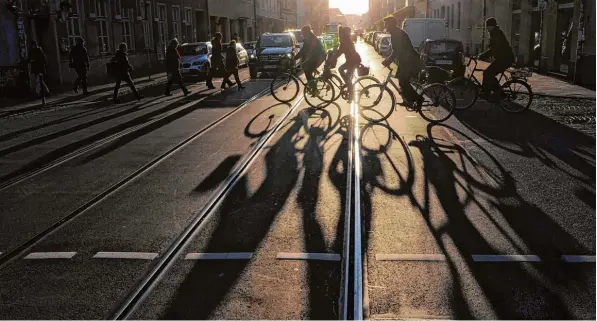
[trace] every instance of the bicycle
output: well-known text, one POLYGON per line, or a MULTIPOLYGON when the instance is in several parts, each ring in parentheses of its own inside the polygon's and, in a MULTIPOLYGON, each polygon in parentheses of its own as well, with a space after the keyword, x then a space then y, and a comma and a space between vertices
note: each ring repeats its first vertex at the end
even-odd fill
MULTIPOLYGON (((497 104, 505 111, 511 113, 521 113, 528 110, 533 100, 533 93, 531 87, 525 79, 533 75, 531 71, 524 69, 515 69, 509 72, 512 77, 508 77, 505 72, 501 72, 498 82, 506 81, 501 86, 502 98, 497 104)), ((463 110, 471 107, 477 101, 482 84, 474 75, 475 71, 484 71, 478 68, 478 57, 470 57, 467 67, 467 71, 474 61, 474 66, 468 76, 456 78, 449 82, 448 85, 454 92, 456 97, 461 103, 456 105, 456 109, 463 110)))
MULTIPOLYGON (((350 95, 348 91, 348 86, 341 77, 331 71, 335 66, 335 60, 333 63, 331 57, 334 57, 335 50, 330 50, 328 52, 322 75, 322 79, 323 78, 331 82, 335 86, 336 90, 336 94, 334 97, 333 101, 337 101, 341 96, 344 100, 349 101, 350 99, 350 95)), ((357 87, 361 89, 369 85, 374 84, 380 84, 379 80, 373 76, 369 75, 369 68, 361 65, 357 69, 357 74, 359 75, 353 83, 353 88, 357 87), (367 83, 368 80, 371 83, 367 83)))
POLYGON ((317 108, 325 108, 334 101, 335 93, 334 86, 328 81, 319 76, 319 71, 315 70, 314 77, 311 81, 305 82, 298 76, 298 72, 302 68, 298 68, 294 61, 289 58, 284 58, 288 60, 282 63, 287 65, 286 71, 277 75, 272 81, 270 85, 270 91, 273 97, 278 101, 282 103, 288 103, 296 98, 299 92, 299 82, 305 87, 304 92, 305 101, 312 107, 317 108), (317 98, 322 102, 313 102, 311 98, 317 98), (289 97, 283 98, 285 93, 290 93, 289 97))
MULTIPOLYGON (((394 93, 389 89, 388 84, 392 85, 396 91, 401 92, 400 88, 396 84, 391 78, 393 69, 388 67, 389 71, 388 75, 384 83, 380 84, 369 85, 359 92, 359 98, 358 102, 360 109, 360 113, 363 118, 371 122, 380 122, 387 119, 394 111, 396 104, 396 99, 394 93), (390 101, 389 105, 389 111, 385 114, 374 108, 380 104, 385 97, 389 97, 390 101), (380 119, 375 119, 371 116, 376 114, 380 115, 380 119), (388 93, 384 97, 384 92, 388 93)), ((417 111, 427 121, 433 123, 443 122, 453 114, 456 100, 453 92, 448 86, 438 83, 433 83, 426 85, 417 87, 418 97, 417 101, 422 99, 422 103, 415 103, 411 109, 417 111)))

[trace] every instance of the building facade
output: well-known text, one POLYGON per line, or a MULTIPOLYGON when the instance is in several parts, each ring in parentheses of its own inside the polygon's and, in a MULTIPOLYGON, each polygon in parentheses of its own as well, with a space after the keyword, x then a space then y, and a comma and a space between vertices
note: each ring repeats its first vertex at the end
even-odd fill
POLYGON ((297 20, 298 16, 297 9, 297 0, 281 0, 281 14, 285 29, 294 29, 299 28, 297 20))
POLYGON ((325 26, 329 21, 329 0, 304 0, 305 12, 305 24, 310 25, 312 29, 315 34, 320 35, 323 30, 325 26))
POLYGON ((277 0, 257 0, 257 24, 258 36, 266 32, 282 32, 285 27, 284 21, 282 19, 282 15, 281 2, 283 1, 277 0))
POLYGON ((301 28, 301 27, 305 25, 305 7, 304 0, 295 0, 297 5, 297 27, 301 28))
POLYGON ((245 42, 255 39, 255 4, 254 0, 208 0, 208 7, 210 22, 210 36, 217 32, 222 33, 224 41, 229 41, 233 35, 237 35, 241 42, 245 42))

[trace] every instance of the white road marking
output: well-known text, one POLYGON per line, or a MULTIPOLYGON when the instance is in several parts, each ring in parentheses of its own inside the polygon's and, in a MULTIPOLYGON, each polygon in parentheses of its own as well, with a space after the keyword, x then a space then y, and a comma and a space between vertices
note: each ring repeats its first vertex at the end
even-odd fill
POLYGON ((78 253, 76 252, 32 252, 23 258, 26 259, 70 259, 78 253))
POLYGON ((539 262, 542 260, 536 255, 488 255, 476 254, 472 256, 473 260, 477 262, 539 262))
POLYGON ((562 255, 562 259, 566 262, 573 263, 592 263, 596 262, 596 256, 582 255, 562 255))
POLYGON ((251 252, 230 252, 228 253, 189 253, 185 256, 185 260, 250 260, 254 254, 251 252))
POLYGON ((152 260, 158 257, 158 253, 138 252, 97 252, 92 258, 109 259, 133 259, 152 260))
POLYGON ((445 261, 445 255, 437 254, 376 254, 376 260, 381 261, 445 261))
POLYGON ((338 254, 332 253, 297 253, 279 252, 276 257, 277 259, 288 260, 311 260, 332 261, 340 261, 342 257, 338 254))

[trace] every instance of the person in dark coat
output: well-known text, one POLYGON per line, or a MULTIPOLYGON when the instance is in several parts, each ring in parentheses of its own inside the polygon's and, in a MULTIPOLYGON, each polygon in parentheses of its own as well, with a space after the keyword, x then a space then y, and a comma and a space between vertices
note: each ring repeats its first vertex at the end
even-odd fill
POLYGON ((85 47, 84 41, 82 38, 78 37, 76 41, 76 45, 71 49, 69 56, 69 64, 71 68, 75 69, 77 74, 77 78, 73 88, 74 93, 78 93, 79 85, 83 90, 83 94, 88 94, 87 85, 87 73, 89 69, 90 65, 87 49, 85 47))
POLYGON ((166 53, 166 68, 168 79, 165 89, 165 95, 170 96, 172 95, 170 91, 173 82, 177 82, 183 91, 186 97, 190 92, 184 85, 182 76, 179 69, 180 63, 180 55, 177 48, 179 44, 177 39, 172 39, 166 53))
POLYGON ((212 44, 212 52, 210 70, 206 82, 208 89, 215 89, 212 81, 214 77, 218 71, 224 73, 223 83, 222 81, 221 89, 225 89, 225 85, 227 84, 232 87, 233 83, 228 79, 229 76, 225 66, 222 54, 222 42, 221 44, 222 34, 217 32, 211 42, 212 44))
POLYGON ((127 52, 127 47, 126 43, 121 43, 118 50, 112 60, 114 64, 114 76, 116 81, 114 89, 113 101, 116 105, 121 102, 118 98, 118 91, 120 87, 121 82, 124 81, 129 85, 132 91, 138 100, 144 98, 137 91, 133 81, 131 78, 130 73, 132 71, 132 67, 129 62, 127 52))
POLYGON ((338 68, 339 72, 345 83, 348 87, 348 91, 352 99, 354 89, 352 85, 352 77, 356 69, 361 62, 361 58, 356 50, 355 45, 351 38, 351 28, 347 27, 341 27, 339 31, 339 37, 340 45, 333 58, 334 59, 338 59, 343 53, 345 56, 346 62, 338 68))
POLYGON ((232 40, 229 45, 229 46, 226 50, 226 68, 229 73, 228 80, 230 74, 234 75, 235 80, 239 90, 244 88, 240 80, 238 68, 240 62, 237 54, 236 47, 236 41, 232 40))
POLYGON ((490 56, 493 56, 494 60, 483 73, 483 82, 482 87, 486 96, 491 97, 492 92, 498 95, 502 94, 498 79, 495 77, 511 66, 514 61, 514 56, 512 48, 505 35, 498 25, 496 19, 492 17, 486 20, 485 24, 489 34, 489 49, 479 55, 479 59, 484 59, 490 56))
POLYGON ((321 42, 313 32, 310 26, 306 25, 301 28, 301 31, 304 37, 304 44, 300 51, 295 57, 295 59, 302 59, 303 65, 302 63, 303 70, 308 81, 312 81, 314 72, 325 60, 325 51, 321 42))
POLYGON ((48 94, 47 87, 45 80, 46 71, 47 63, 46 57, 41 47, 40 48, 36 41, 32 41, 32 47, 31 51, 29 55, 29 61, 31 65, 31 71, 35 76, 39 86, 39 90, 38 94, 48 94), (42 92, 42 88, 44 92, 42 92))
POLYGON ((399 81, 402 96, 404 100, 404 104, 411 107, 414 103, 421 104, 423 100, 412 86, 410 82, 410 78, 417 76, 424 66, 412 44, 411 39, 405 31, 399 27, 396 19, 392 16, 384 18, 386 30, 391 34, 391 40, 392 52, 389 57, 384 60, 382 64, 387 67, 393 62, 397 62, 398 70, 396 74, 399 81))

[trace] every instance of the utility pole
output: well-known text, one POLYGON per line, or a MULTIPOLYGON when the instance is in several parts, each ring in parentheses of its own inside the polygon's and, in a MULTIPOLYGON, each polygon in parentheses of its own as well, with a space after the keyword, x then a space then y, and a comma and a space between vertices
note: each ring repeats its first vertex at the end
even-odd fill
POLYGON ((252 39, 254 40, 256 39, 258 34, 257 31, 257 1, 259 0, 253 0, 254 8, 254 32, 255 38, 252 39))
POLYGON ((209 0, 205 0, 206 14, 206 24, 207 28, 206 32, 207 36, 207 40, 205 41, 210 41, 211 39, 211 20, 209 12, 209 0))
POLYGON ((482 53, 485 49, 484 45, 485 43, 486 33, 486 29, 485 22, 487 18, 486 15, 487 15, 486 4, 486 0, 483 0, 483 4, 482 8, 483 12, 482 25, 482 36, 481 47, 481 51, 482 53))

